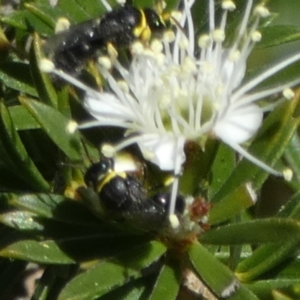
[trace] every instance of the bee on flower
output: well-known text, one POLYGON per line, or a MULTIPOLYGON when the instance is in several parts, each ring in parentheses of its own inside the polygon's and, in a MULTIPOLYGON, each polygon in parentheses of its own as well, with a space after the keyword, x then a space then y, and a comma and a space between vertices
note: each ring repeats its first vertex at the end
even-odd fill
POLYGON ((183 0, 183 8, 181 12, 173 12, 174 30, 166 30, 162 39, 152 39, 148 46, 138 40, 131 45, 132 59, 130 65, 125 67, 116 57, 103 56, 99 58, 99 70, 108 83, 110 89, 99 92, 90 88, 75 78, 58 69, 48 60, 41 61, 41 69, 59 76, 85 91, 84 105, 88 112, 93 116, 95 120, 75 126, 80 129, 94 127, 116 126, 125 129, 124 138, 110 150, 111 154, 133 144, 137 144, 145 159, 157 165, 161 170, 174 172, 174 179, 172 185, 169 211, 170 223, 174 216, 175 204, 181 170, 186 158, 184 148, 186 142, 193 141, 203 146, 208 138, 216 138, 228 145, 242 156, 271 174, 282 176, 284 174, 275 170, 249 153, 242 145, 254 136, 262 124, 264 112, 274 109, 275 104, 260 106, 259 101, 275 94, 282 93, 283 97, 276 102, 281 103, 283 98, 288 99, 293 98, 292 87, 300 83, 300 78, 274 87, 257 91, 257 86, 277 73, 300 59, 300 53, 291 56, 274 65, 246 82, 242 81, 246 75, 247 60, 256 44, 261 40, 261 34, 258 30, 261 20, 269 16, 269 10, 262 4, 254 5, 252 0, 247 1, 238 27, 229 45, 226 39, 227 21, 228 16, 236 7, 234 1, 226 0, 221 1, 222 15, 217 22, 214 0, 206 0, 208 7, 208 32, 195 38, 195 25, 198 20, 193 20, 191 11, 195 0, 183 0), (119 77, 114 77, 113 69, 118 71, 119 77))

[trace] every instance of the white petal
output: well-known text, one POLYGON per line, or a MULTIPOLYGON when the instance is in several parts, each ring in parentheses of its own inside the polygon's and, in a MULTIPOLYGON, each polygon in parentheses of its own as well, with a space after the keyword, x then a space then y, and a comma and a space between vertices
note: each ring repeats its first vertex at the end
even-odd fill
POLYGON ((261 109, 257 105, 253 104, 249 104, 249 105, 241 107, 236 108, 232 111, 230 110, 222 117, 217 121, 214 127, 214 134, 226 143, 231 144, 240 144, 246 141, 252 137, 256 132, 260 126, 262 122, 263 117, 263 113, 261 109))
POLYGON ((158 166, 161 170, 168 171, 174 171, 176 168, 176 162, 180 162, 181 166, 185 160, 185 154, 183 148, 184 144, 180 147, 178 147, 178 138, 170 135, 157 135, 156 137, 152 137, 144 140, 138 143, 139 146, 145 158, 158 166))
POLYGON ((130 107, 123 104, 115 95, 108 93, 97 93, 90 94, 92 93, 87 93, 85 97, 85 101, 84 103, 86 108, 96 119, 103 120, 103 118, 108 120, 113 119, 128 121, 134 121, 135 118, 134 113, 130 107))

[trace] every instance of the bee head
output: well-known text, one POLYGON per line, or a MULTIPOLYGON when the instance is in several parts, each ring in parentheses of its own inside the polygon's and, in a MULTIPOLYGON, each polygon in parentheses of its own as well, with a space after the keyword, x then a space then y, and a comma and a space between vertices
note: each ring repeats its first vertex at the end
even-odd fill
POLYGON ((104 157, 98 162, 91 165, 86 172, 84 178, 84 180, 87 186, 89 186, 96 187, 101 180, 114 168, 114 162, 112 158, 108 158, 104 157))
POLYGON ((144 11, 147 23, 151 31, 155 33, 159 33, 165 30, 165 24, 161 17, 152 9, 148 8, 145 8, 144 11))

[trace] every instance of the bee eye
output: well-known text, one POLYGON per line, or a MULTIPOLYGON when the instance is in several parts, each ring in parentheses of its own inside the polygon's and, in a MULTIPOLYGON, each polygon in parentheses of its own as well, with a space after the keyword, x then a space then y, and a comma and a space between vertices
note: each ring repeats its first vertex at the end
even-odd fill
POLYGON ((152 31, 158 33, 164 30, 165 29, 165 25, 159 16, 154 10, 147 8, 146 9, 145 7, 144 12, 148 25, 152 31))
MULTIPOLYGON (((169 207, 171 199, 169 198, 171 197, 170 193, 161 193, 154 195, 152 198, 154 201, 155 202, 162 206, 167 211, 169 207)), ((175 213, 179 215, 183 214, 185 207, 185 200, 183 196, 179 195, 177 195, 175 209, 175 213)))
POLYGON ((104 158, 98 162, 91 165, 86 172, 84 176, 84 180, 87 186, 91 186, 96 187, 99 182, 100 181, 106 176, 109 171, 113 169, 113 167, 114 163, 112 159, 106 158, 104 158))

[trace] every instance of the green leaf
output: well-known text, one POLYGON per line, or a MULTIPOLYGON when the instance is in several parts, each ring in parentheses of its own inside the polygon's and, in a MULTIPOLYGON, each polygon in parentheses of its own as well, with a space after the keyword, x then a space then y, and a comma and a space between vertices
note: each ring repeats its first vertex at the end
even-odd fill
POLYGON ((29 186, 42 191, 46 191, 49 190, 49 185, 44 179, 28 155, 24 146, 16 130, 15 129, 9 112, 2 102, 0 104, 0 112, 1 116, 0 123, 0 134, 1 138, 0 143, 0 149, 1 147, 0 154, 2 151, 2 158, 7 157, 7 159, 5 162, 14 174, 19 178, 26 182, 29 186))
POLYGON ((1 198, 6 200, 9 204, 17 208, 21 208, 39 216, 49 218, 53 218, 53 214, 56 208, 62 203, 66 200, 64 196, 52 194, 22 194, 2 193, 1 198))
POLYGON ((39 67, 39 63, 42 57, 41 42, 38 36, 35 33, 30 55, 30 68, 33 80, 38 93, 39 97, 44 103, 49 105, 55 108, 58 106, 58 98, 50 77, 49 75, 40 71, 39 67))
MULTIPOLYGON (((300 238, 297 237, 289 240, 284 243, 280 243, 275 245, 264 245, 256 249, 252 255, 252 256, 242 261, 238 266, 236 270, 236 274, 242 281, 246 282, 255 278, 275 267, 293 255, 298 250, 300 242, 300 238)), ((299 220, 300 218, 300 203, 299 205, 300 194, 298 193, 288 202, 278 214, 279 217, 293 218, 299 220)))
POLYGON ((25 8, 29 13, 25 15, 25 20, 27 27, 30 31, 31 32, 37 32, 42 35, 48 35, 53 33, 53 29, 56 21, 53 12, 56 12, 48 5, 34 5, 29 3, 25 3, 24 6, 25 8))
POLYGON ((55 26, 55 20, 53 16, 53 9, 48 5, 38 5, 30 3, 25 3, 24 6, 32 15, 36 17, 37 18, 30 18, 28 17, 27 19, 31 24, 33 28, 37 28, 46 27, 46 32, 51 31, 55 26))
POLYGON ((15 11, 12 13, 1 17, 1 22, 2 22, 18 29, 25 30, 27 29, 26 18, 26 17, 28 14, 29 13, 25 11, 21 11, 17 10, 19 11, 15 11))
POLYGON ((36 129, 41 128, 40 126, 24 106, 18 105, 14 105, 16 106, 12 106, 8 107, 9 113, 10 114, 16 130, 21 130, 36 129))
POLYGON ((181 279, 179 266, 171 265, 163 265, 161 269, 156 282, 153 290, 148 300, 162 300, 160 299, 168 300, 172 300, 176 299, 178 292, 179 292, 180 282, 181 279))
POLYGON ((10 43, 5 34, 0 24, 0 62, 5 61, 7 58, 10 48, 10 43))
POLYGON ((277 278, 280 279, 292 279, 299 280, 300 275, 299 271, 300 265, 300 258, 298 257, 282 265, 279 271, 278 273, 277 271, 277 278))
POLYGON ((236 155, 234 151, 228 146, 224 144, 220 144, 211 168, 211 179, 210 184, 208 188, 208 192, 209 198, 213 198, 212 197, 220 188, 223 184, 224 182, 230 175, 235 166, 236 162, 236 155))
POLYGON ((287 146, 286 150, 285 151, 285 158, 288 163, 288 165, 292 168, 293 172, 293 179, 290 185, 292 185, 296 191, 300 189, 300 155, 299 157, 300 141, 299 134, 295 133, 287 146))
POLYGON ((274 25, 272 26, 262 27, 260 31, 261 31, 262 36, 262 40, 256 47, 263 48, 279 45, 290 42, 296 41, 300 39, 300 28, 295 26, 287 25, 274 25))
POLYGON ((277 266, 281 263, 286 260, 294 254, 299 248, 300 243, 300 239, 289 240, 284 243, 273 244, 271 245, 263 245, 253 252, 252 256, 247 259, 243 260, 237 267, 235 274, 240 280, 244 282, 248 282, 254 279, 273 268, 277 266))
POLYGON ((117 232, 110 226, 106 225, 88 211, 80 202, 66 198, 64 196, 53 194, 21 194, 21 195, 9 193, 2 193, 0 199, 6 200, 11 205, 22 210, 26 210, 35 216, 58 221, 64 223, 89 227, 96 228, 100 235, 101 231, 107 237, 116 235, 117 232))
MULTIPOLYGON (((102 4, 100 0, 100 2, 96 0, 86 0, 84 1, 74 1, 73 5, 69 5, 71 4, 67 1, 59 1, 57 7, 57 9, 64 13, 64 16, 68 17, 71 20, 77 23, 80 22, 93 18, 97 17, 101 17, 106 11, 106 10, 102 4)), ((111 1, 108 2, 111 4, 111 1)))
POLYGON ((296 299, 294 297, 292 298, 288 296, 288 295, 283 292, 281 292, 277 290, 273 290, 272 293, 273 299, 271 300, 275 299, 273 300, 292 300, 296 299))
POLYGON ((147 267, 151 264, 159 259, 163 255, 166 250, 165 246, 158 242, 153 241, 153 242, 141 245, 122 255, 117 260, 105 261, 91 269, 77 276, 67 284, 58 299, 61 300, 92 300, 124 284, 131 279, 142 277, 141 270, 147 267))
POLYGON ((0 64, 0 80, 7 86, 20 92, 28 94, 32 96, 37 96, 36 90, 35 90, 33 81, 32 80, 30 75, 29 64, 22 63, 16 62, 6 62, 8 63, 4 63, 0 64))
POLYGON ((244 285, 240 285, 238 289, 234 294, 227 298, 225 299, 236 300, 258 300, 263 298, 258 298, 248 287, 244 285))
POLYGON ((209 224, 215 224, 226 220, 242 212, 246 209, 250 207, 254 204, 253 200, 246 186, 240 186, 228 195, 223 198, 218 202, 214 204, 209 212, 209 221, 208 219, 209 224))
MULTIPOLYGON (((130 252, 132 248, 142 244, 148 243, 151 236, 133 234, 124 230, 117 229, 111 225, 100 222, 94 224, 90 221, 84 223, 84 220, 80 220, 80 215, 77 216, 79 220, 77 224, 66 221, 58 222, 52 219, 47 219, 37 216, 32 217, 41 224, 42 228, 35 227, 33 232, 24 232, 24 229, 18 228, 17 224, 11 224, 17 231, 5 226, 0 225, 3 229, 0 235, 1 238, 0 243, 3 250, 3 243, 7 248, 12 247, 17 243, 24 239, 28 239, 28 234, 33 235, 40 240, 53 241, 57 244, 63 253, 68 254, 73 260, 80 261, 94 260, 96 258, 101 258, 112 257, 125 251, 130 252)), ((8 252, 7 257, 11 254, 14 258, 14 253, 8 252)))
POLYGON ((37 101, 27 98, 23 98, 19 100, 28 110, 53 141, 72 161, 81 161, 81 146, 79 137, 79 133, 69 134, 66 131, 67 125, 69 124, 69 120, 65 118, 62 114, 53 108, 37 101))
POLYGON ((36 216, 35 214, 25 211, 15 211, 11 212, 0 214, 0 222, 12 228, 14 228, 22 230, 39 230, 43 229, 43 226, 38 222, 34 220, 34 216, 36 216))
POLYGON ((273 290, 278 289, 283 289, 287 290, 289 288, 290 292, 293 292, 294 294, 292 299, 298 299, 300 295, 299 290, 299 282, 300 278, 296 279, 290 279, 284 278, 286 279, 279 279, 263 280, 257 281, 253 283, 247 285, 249 289, 255 293, 259 298, 260 299, 273 299, 272 294, 273 290))
POLYGON ((281 242, 292 239, 300 239, 300 222, 292 219, 274 218, 270 218, 268 219, 256 220, 248 222, 226 225, 203 233, 200 237, 200 241, 203 243, 223 245, 256 244, 274 242, 281 242))
MULTIPOLYGON (((255 139, 248 150, 251 154, 263 161, 272 167, 276 163, 283 153, 287 145, 298 127, 299 119, 294 117, 293 116, 295 109, 299 102, 299 97, 279 107, 270 114, 265 120, 255 139)), ((249 181, 253 182, 253 187, 256 189, 260 187, 268 175, 267 173, 244 158, 236 167, 220 189, 213 197, 212 201, 217 202, 231 193, 238 187, 249 181)))
POLYGON ((300 218, 300 193, 297 193, 286 203, 278 213, 277 215, 278 217, 282 217, 291 218, 299 220, 300 218))
POLYGON ((199 243, 195 242, 189 249, 188 252, 191 262, 195 269, 202 279, 213 292, 219 297, 227 297, 233 294, 236 290, 239 284, 233 273, 199 243))
POLYGON ((205 151, 202 150, 200 146, 192 143, 187 145, 185 149, 186 153, 186 159, 184 171, 181 177, 179 182, 180 186, 179 190, 184 194, 193 194, 199 192, 199 187, 202 188, 205 186, 211 169, 211 166, 214 160, 216 151, 218 150, 219 142, 211 139, 206 141, 205 146, 205 151))
POLYGON ((29 240, 23 239, 25 240, 18 241, 7 246, 2 248, 0 251, 0 256, 11 258, 26 260, 39 263, 54 264, 71 264, 75 262, 72 258, 62 251, 55 241, 44 241, 40 242, 33 240, 29 240))
POLYGON ((101 300, 112 300, 110 299, 119 300, 136 300, 147 299, 147 297, 153 285, 153 276, 147 276, 131 281, 128 283, 102 296, 101 295, 101 300))

